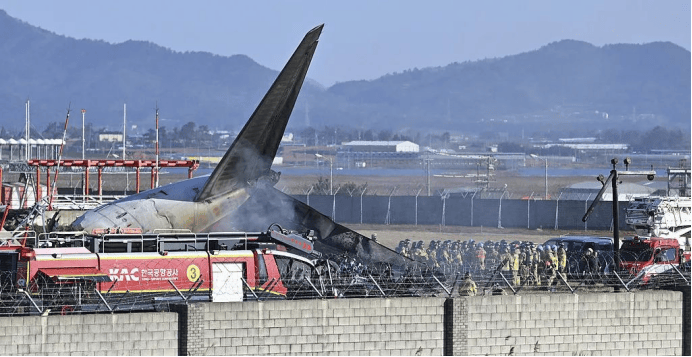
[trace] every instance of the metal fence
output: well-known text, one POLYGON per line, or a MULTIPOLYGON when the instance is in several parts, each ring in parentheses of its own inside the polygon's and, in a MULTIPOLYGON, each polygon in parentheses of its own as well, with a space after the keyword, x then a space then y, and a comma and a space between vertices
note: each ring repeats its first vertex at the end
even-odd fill
MULTIPOLYGON (((426 225, 494 227, 503 228, 521 228, 534 229, 538 228, 557 229, 608 230, 613 226, 612 215, 612 202, 602 202, 598 204, 586 223, 581 220, 595 197, 583 200, 564 200, 559 197, 555 200, 513 199, 505 195, 494 198, 480 198, 473 195, 457 196, 418 196, 318 195, 293 195, 294 197, 341 223, 426 225)), ((619 227, 625 227, 626 205, 622 201, 619 206, 620 212, 619 227)))

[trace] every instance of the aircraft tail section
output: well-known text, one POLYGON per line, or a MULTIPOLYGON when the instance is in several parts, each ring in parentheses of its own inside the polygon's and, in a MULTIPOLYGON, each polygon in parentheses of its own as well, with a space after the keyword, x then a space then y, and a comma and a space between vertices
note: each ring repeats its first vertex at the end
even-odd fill
POLYGON ((243 187, 263 177, 270 175, 270 168, 279 146, 282 137, 312 59, 323 25, 320 25, 309 31, 299 45, 248 121, 209 178, 195 200, 200 201, 211 198, 238 188, 243 187))

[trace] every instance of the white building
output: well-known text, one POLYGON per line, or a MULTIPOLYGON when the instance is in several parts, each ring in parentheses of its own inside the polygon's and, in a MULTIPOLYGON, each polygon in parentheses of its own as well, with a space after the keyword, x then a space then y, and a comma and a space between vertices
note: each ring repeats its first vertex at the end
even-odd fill
MULTIPOLYGON (((593 181, 586 181, 574 184, 560 190, 561 194, 560 199, 569 200, 591 200, 595 199, 598 193, 603 186, 602 184, 594 179, 593 181)), ((647 197, 654 193, 656 189, 652 187, 634 183, 624 182, 618 185, 618 201, 628 201, 638 197, 647 197)), ((608 187, 605 191, 602 198, 603 201, 612 201, 612 191, 611 182, 607 182, 608 187)))
POLYGON ((409 141, 352 141, 348 142, 342 143, 343 150, 353 152, 386 152, 409 153, 419 153, 419 145, 409 141))

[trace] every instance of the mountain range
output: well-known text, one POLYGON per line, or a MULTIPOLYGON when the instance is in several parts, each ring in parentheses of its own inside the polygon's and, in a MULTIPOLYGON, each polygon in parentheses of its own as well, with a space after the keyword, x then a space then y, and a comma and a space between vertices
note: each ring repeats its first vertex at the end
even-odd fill
MULTIPOLYGON (((342 126, 371 129, 471 132, 495 131, 509 133, 559 130, 575 132, 612 128, 645 130, 655 126, 674 127, 690 131, 690 51, 669 42, 641 44, 613 44, 599 47, 573 39, 548 44, 536 50, 509 56, 387 74, 374 80, 341 82, 327 88, 312 80, 306 80, 289 124, 289 131, 303 127, 342 126)), ((0 123, 6 129, 22 130, 25 114, 24 102, 30 99, 32 126, 41 132, 49 122, 63 122, 66 108, 87 109, 86 117, 97 127, 122 128, 123 104, 127 104, 127 123, 149 128, 154 127, 154 109, 159 106, 163 126, 179 127, 190 121, 216 129, 238 130, 250 115, 278 73, 243 55, 221 56, 203 52, 176 52, 149 42, 131 41, 115 44, 97 40, 68 38, 26 23, 0 11, 0 123)), ((313 61, 319 61, 319 47, 313 61)))

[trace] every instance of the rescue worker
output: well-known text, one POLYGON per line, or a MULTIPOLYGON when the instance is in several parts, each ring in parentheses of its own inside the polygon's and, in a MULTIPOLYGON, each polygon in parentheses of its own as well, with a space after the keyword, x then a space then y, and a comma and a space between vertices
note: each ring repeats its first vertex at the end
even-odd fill
POLYGON ((548 248, 547 251, 545 263, 545 274, 547 281, 547 285, 548 287, 552 286, 555 279, 556 279, 557 259, 555 254, 552 249, 548 248))
POLYGON ((421 240, 416 246, 416 247, 413 252, 413 259, 419 262, 420 262, 424 263, 428 261, 428 257, 426 252, 423 248, 423 245, 421 240))
POLYGON ((590 275, 594 275, 598 273, 598 261, 596 256, 592 248, 587 248, 584 253, 582 257, 583 264, 586 274, 590 275))
POLYGON ((500 258, 501 262, 501 272, 504 277, 509 281, 510 281, 510 273, 513 259, 507 248, 506 247, 502 249, 502 254, 500 258))
POLYGON ((539 273, 539 267, 541 259, 540 258, 540 254, 537 250, 536 246, 532 246, 531 248, 532 262, 532 267, 531 267, 533 279, 534 279, 534 283, 537 287, 541 285, 541 281, 539 273))
POLYGON ((486 260, 487 265, 493 269, 495 269, 500 260, 500 255, 496 247, 496 245, 492 245, 489 252, 488 253, 486 260))
POLYGON ((461 267, 463 264, 463 255, 461 249, 461 245, 459 244, 455 250, 454 253, 455 265, 456 263, 457 267, 461 267))
POLYGON ((439 265, 437 255, 437 246, 436 241, 431 241, 428 252, 429 262, 432 267, 439 268, 439 265))
POLYGON ((523 281, 528 282, 530 274, 532 262, 532 256, 529 247, 525 245, 521 250, 520 257, 521 264, 520 269, 520 276, 523 281))
POLYGON ((557 251, 558 265, 558 271, 562 274, 566 273, 567 257, 566 250, 564 244, 565 243, 560 243, 559 247, 557 251))
POLYGON ((477 293, 477 286, 476 284, 471 277, 471 275, 468 271, 465 275, 464 280, 461 285, 459 289, 459 295, 462 296, 475 296, 477 293))
POLYGON ((533 264, 534 264, 533 268, 535 276, 536 282, 536 286, 540 286, 542 281, 541 276, 543 273, 543 246, 539 246, 534 248, 533 259, 533 264))
POLYGON ((452 260, 452 259, 447 242, 445 242, 442 247, 441 254, 442 262, 446 268, 451 266, 452 260))
POLYGON ((479 243, 476 250, 476 259, 480 269, 485 270, 486 251, 485 250, 482 243, 479 243))
POLYGON ((512 271, 513 283, 515 286, 519 286, 521 282, 520 273, 519 274, 520 262, 521 262, 520 257, 519 249, 515 247, 514 252, 514 253, 511 258, 512 259, 511 263, 512 271))
POLYGON ((404 243, 404 241, 400 241, 398 245, 395 249, 396 252, 400 254, 401 254, 403 245, 404 243))

